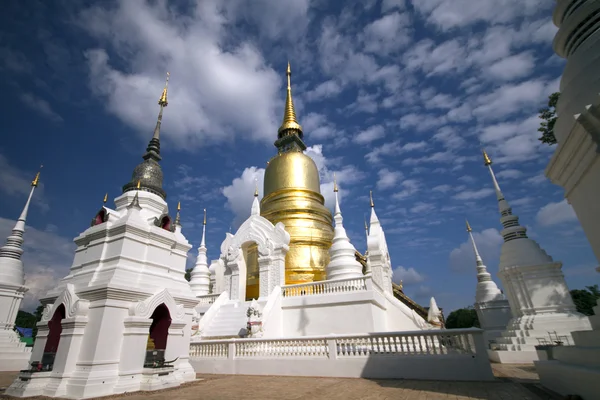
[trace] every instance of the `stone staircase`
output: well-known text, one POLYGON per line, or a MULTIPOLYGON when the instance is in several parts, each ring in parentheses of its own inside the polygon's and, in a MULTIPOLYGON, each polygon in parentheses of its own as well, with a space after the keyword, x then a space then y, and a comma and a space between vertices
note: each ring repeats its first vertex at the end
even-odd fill
MULTIPOLYGON (((229 302, 221 306, 214 318, 202 335, 202 338, 206 339, 229 338, 239 337, 245 333, 246 324, 248 319, 246 313, 252 302, 248 301, 246 302, 229 302)), ((265 302, 259 302, 261 309, 264 308, 265 302)))
POLYGON ((0 330, 0 371, 17 371, 27 367, 31 353, 31 348, 27 348, 25 343, 21 341, 17 333, 9 330, 0 330))

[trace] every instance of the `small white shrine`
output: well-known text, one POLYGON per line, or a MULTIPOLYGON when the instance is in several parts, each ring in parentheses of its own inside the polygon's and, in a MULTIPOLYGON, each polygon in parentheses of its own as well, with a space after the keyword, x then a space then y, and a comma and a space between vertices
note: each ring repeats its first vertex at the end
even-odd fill
POLYGON ((497 339, 497 350, 489 350, 491 361, 506 363, 528 363, 538 359, 535 345, 559 343, 573 344, 571 332, 592 329, 588 317, 577 312, 561 269, 563 263, 555 261, 533 240, 527 236, 525 227, 519 225, 519 218, 514 215, 499 186, 492 168, 492 161, 484 150, 484 162, 490 172, 496 192, 503 230, 500 232, 504 239, 500 254, 499 275, 510 305, 512 317, 501 337, 497 339))
POLYGON ((39 395, 81 399, 144 390, 153 390, 176 386, 195 379, 196 375, 189 361, 189 348, 192 319, 198 301, 185 278, 186 255, 191 247, 181 232, 178 210, 175 221, 169 216, 162 181, 159 135, 163 109, 167 104, 166 86, 159 101, 161 107, 154 135, 143 157, 144 161, 135 168, 131 181, 123 187, 123 194, 115 199, 116 210, 103 206, 92 219, 91 226, 74 240, 77 246, 73 263, 67 276, 40 301, 45 307, 28 368, 22 371, 5 393, 10 396, 27 397, 39 395))
POLYGON ((23 298, 28 289, 25 284, 24 270, 22 260, 25 224, 29 208, 35 188, 39 185, 39 171, 31 184, 32 188, 23 210, 5 244, 0 250, 0 371, 13 371, 26 368, 31 354, 31 349, 25 346, 25 343, 21 341, 19 335, 15 330, 15 321, 23 298))
POLYGON ((484 330, 484 335, 489 348, 495 348, 496 339, 501 336, 512 316, 508 301, 491 277, 480 255, 475 242, 470 224, 466 220, 466 226, 473 248, 476 260, 477 278, 477 282, 474 307, 476 311, 481 328, 484 330))

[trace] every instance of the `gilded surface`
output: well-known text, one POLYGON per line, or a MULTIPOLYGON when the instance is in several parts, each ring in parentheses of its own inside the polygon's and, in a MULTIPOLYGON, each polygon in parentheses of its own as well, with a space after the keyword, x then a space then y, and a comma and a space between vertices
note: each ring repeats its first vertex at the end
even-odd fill
POLYGON ((293 284, 325 280, 325 268, 329 262, 329 249, 332 243, 333 231, 331 212, 324 205, 324 199, 320 192, 320 183, 318 170, 313 160, 302 152, 306 147, 302 140, 303 134, 301 126, 297 123, 291 92, 291 70, 288 62, 287 75, 287 94, 283 122, 278 131, 278 140, 274 143, 278 149, 278 155, 272 158, 266 168, 264 182, 264 196, 261 202, 261 215, 275 225, 280 221, 285 225, 285 229, 290 235, 290 244, 285 260, 285 284, 293 284))
POLYGON ((246 293, 246 300, 258 299, 259 295, 259 276, 258 253, 258 245, 255 243, 251 243, 242 249, 247 270, 246 293))

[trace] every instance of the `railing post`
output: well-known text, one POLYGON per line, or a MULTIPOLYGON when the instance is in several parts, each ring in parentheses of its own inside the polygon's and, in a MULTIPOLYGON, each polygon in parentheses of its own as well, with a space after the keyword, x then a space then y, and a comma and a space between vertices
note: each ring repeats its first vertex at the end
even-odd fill
POLYGON ((228 350, 227 359, 232 360, 236 358, 235 355, 235 342, 232 342, 228 343, 228 350))
POLYGON ((337 360, 337 342, 335 338, 330 338, 332 339, 327 339, 327 342, 329 350, 329 359, 333 361, 337 360))
POLYGON ((365 275, 364 280, 365 278, 365 286, 367 291, 372 291, 373 289, 373 283, 372 276, 370 275, 365 275))

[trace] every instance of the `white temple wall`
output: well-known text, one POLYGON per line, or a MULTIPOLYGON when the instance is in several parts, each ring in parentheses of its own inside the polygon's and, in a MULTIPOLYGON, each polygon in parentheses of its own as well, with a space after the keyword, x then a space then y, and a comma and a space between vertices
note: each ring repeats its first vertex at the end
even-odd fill
POLYGON ((600 160, 600 155, 597 155, 593 163, 587 172, 576 185, 567 195, 567 199, 572 206, 583 229, 585 234, 589 241, 597 259, 600 260, 600 222, 600 202, 597 200, 600 199, 600 160))

